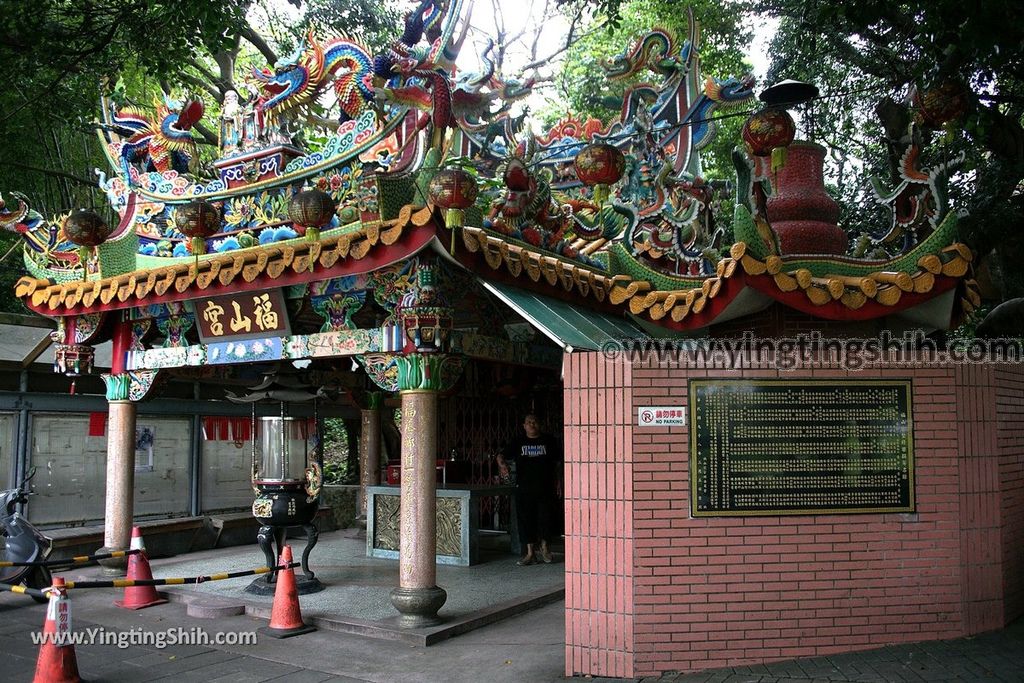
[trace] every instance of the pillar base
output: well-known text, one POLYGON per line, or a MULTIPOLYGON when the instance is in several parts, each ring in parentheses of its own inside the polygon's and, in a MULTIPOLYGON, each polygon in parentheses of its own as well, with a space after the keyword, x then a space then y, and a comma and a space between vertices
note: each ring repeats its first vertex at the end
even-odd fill
MULTIPOLYGON (((123 557, 102 559, 96 561, 102 568, 102 572, 103 576, 123 577, 127 575, 127 570, 128 556, 123 557)), ((127 548, 110 548, 105 546, 98 549, 96 552, 98 554, 127 550, 127 548)))
POLYGON ((440 624, 443 620, 436 615, 446 601, 447 595, 445 590, 436 586, 426 588, 405 588, 401 587, 393 589, 391 593, 391 600, 393 605, 401 614, 398 618, 398 625, 404 628, 422 628, 440 624))

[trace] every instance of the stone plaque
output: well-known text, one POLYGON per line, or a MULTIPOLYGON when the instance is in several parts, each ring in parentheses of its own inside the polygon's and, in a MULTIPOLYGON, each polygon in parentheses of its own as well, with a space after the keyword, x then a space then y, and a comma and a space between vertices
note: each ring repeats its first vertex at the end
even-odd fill
POLYGON ((911 381, 867 380, 692 380, 689 384, 690 395, 692 512, 694 516, 906 512, 914 510, 911 381))

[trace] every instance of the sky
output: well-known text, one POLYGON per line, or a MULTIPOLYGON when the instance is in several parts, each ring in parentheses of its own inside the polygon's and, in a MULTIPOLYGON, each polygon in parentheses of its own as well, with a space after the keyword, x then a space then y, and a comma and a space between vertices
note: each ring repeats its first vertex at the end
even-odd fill
MULTIPOLYGON (((754 27, 754 39, 746 52, 747 59, 753 66, 753 72, 761 86, 768 67, 767 47, 777 28, 778 19, 751 17, 754 27)), ((497 0, 503 13, 508 33, 514 33, 524 27, 535 25, 544 5, 543 0, 497 0)), ((495 34, 495 11, 491 0, 476 0, 472 15, 470 40, 476 43, 477 49, 464 48, 462 58, 473 60, 472 54, 483 48, 485 36, 495 34)), ((561 43, 569 27, 568 20, 559 16, 547 22, 541 35, 539 54, 543 55, 553 53, 561 43)), ((521 59, 526 53, 525 48, 512 53, 511 57, 521 59)), ((512 58, 511 65, 526 63, 512 58)), ((558 68, 556 60, 547 70, 558 68)), ((470 61, 468 68, 476 68, 475 61, 470 61)), ((623 47, 630 37, 623 36, 623 47)))
MULTIPOLYGON (((504 18, 507 34, 514 34, 527 28, 526 37, 532 39, 533 27, 537 26, 545 5, 544 0, 474 0, 469 35, 458 62, 458 67, 468 71, 478 71, 481 67, 479 55, 485 47, 486 38, 495 34, 495 2, 504 18)), ((758 84, 757 91, 765 87, 764 78, 768 67, 767 46, 777 27, 777 20, 752 17, 754 38, 746 53, 758 84)), ((559 15, 544 22, 538 45, 537 55, 542 57, 555 53, 564 40, 569 26, 568 20, 559 15)), ((510 48, 507 57, 505 75, 515 75, 529 59, 527 46, 523 44, 510 48)), ((300 12, 286 0, 269 0, 270 9, 279 16, 297 18, 300 12)), ((528 104, 535 111, 554 90, 541 88, 528 104)), ((539 70, 542 75, 549 74, 559 66, 559 56, 539 70)), ((403 11, 415 6, 414 0, 405 0, 399 4, 403 11)), ((623 35, 623 46, 630 38, 623 35)))

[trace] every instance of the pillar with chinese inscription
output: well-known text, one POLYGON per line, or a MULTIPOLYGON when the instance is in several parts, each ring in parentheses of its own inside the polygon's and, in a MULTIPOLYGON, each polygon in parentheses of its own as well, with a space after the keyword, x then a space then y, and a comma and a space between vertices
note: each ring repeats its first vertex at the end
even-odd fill
MULTIPOLYGON (((157 371, 127 372, 126 365, 128 352, 138 345, 138 339, 145 332, 130 320, 120 320, 115 323, 112 344, 112 362, 111 373, 102 376, 106 386, 109 414, 108 420, 104 531, 104 544, 100 551, 128 550, 133 523, 135 458, 136 454, 136 404, 151 392, 157 376, 157 371)), ((107 572, 122 574, 126 564, 123 558, 102 561, 107 572)))
POLYGON ((379 392, 367 392, 365 406, 361 410, 361 426, 359 452, 360 462, 360 477, 361 493, 360 516, 364 523, 366 518, 367 487, 378 485, 380 481, 381 421, 381 409, 383 402, 383 394, 379 392))
POLYGON ((391 592, 391 601, 400 614, 398 621, 403 627, 416 628, 439 624, 438 612, 446 600, 448 594, 436 584, 436 463, 438 456, 438 397, 440 392, 450 389, 461 375, 465 357, 447 353, 452 325, 452 310, 436 288, 436 271, 430 263, 419 263, 415 284, 397 306, 391 324, 398 327, 403 345, 401 351, 365 355, 361 360, 370 377, 383 390, 400 392, 402 412, 399 566, 399 586, 391 592))

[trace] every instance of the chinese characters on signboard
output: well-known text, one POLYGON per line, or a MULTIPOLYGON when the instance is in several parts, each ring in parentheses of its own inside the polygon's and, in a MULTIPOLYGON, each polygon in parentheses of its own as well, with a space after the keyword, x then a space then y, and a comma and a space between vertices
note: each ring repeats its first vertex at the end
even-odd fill
POLYGON ((226 340, 236 340, 289 335, 290 331, 284 299, 280 289, 266 292, 248 292, 207 299, 197 300, 195 312, 202 340, 206 342, 226 340))
POLYGON ((644 406, 638 408, 638 426, 645 427, 686 426, 686 409, 676 406, 644 406))
POLYGON ((910 512, 914 510, 913 463, 913 432, 910 382, 891 380, 796 381, 715 379, 690 381, 693 516, 777 514, 835 514, 861 512, 910 512))

